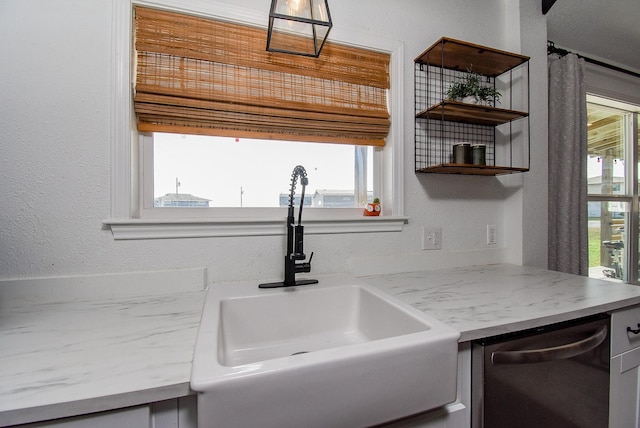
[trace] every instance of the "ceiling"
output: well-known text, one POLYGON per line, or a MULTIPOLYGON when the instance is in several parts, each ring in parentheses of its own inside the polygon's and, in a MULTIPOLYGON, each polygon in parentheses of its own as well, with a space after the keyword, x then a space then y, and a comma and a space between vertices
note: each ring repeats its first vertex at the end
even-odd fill
MULTIPOLYGON (((547 15, 547 39, 554 42, 556 46, 584 56, 635 72, 640 74, 640 0, 555 0, 547 15)), ((613 110, 591 106, 588 113, 589 155, 622 158, 622 120, 620 115, 613 110)), ((546 3, 553 2, 553 0, 542 0, 546 3)))
POLYGON ((601 61, 636 72, 640 74, 640 0, 557 0, 546 14, 547 20, 547 39, 554 42, 556 46, 601 61))
POLYGON ((587 119, 588 139, 588 155, 616 159, 624 158, 624 148, 622 135, 624 127, 623 116, 619 113, 605 107, 601 107, 596 105, 591 105, 588 109, 587 119))

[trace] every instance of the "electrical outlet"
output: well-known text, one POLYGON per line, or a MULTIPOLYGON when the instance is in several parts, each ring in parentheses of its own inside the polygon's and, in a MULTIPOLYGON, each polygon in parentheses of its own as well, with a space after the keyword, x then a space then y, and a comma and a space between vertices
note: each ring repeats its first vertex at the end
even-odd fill
POLYGON ((442 248, 442 228, 423 228, 423 250, 438 250, 442 248))
POLYGON ((487 224, 487 245, 496 245, 497 243, 497 236, 496 225, 491 224, 487 224))

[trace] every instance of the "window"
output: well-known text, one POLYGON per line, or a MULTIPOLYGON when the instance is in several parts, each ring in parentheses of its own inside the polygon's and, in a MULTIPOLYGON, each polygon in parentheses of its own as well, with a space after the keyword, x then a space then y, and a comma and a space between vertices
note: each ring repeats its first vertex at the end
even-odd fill
MULTIPOLYGON (((153 174, 144 174, 151 183, 145 183, 145 188, 153 191, 145 194, 145 199, 154 199, 153 207, 193 207, 206 208, 287 207, 291 174, 295 165, 300 164, 306 168, 310 184, 306 187, 305 206, 317 208, 359 208, 373 199, 373 147, 338 144, 327 144, 255 140, 250 139, 155 133, 153 137, 152 153, 146 153, 144 157, 153 156, 153 174)), ((302 190, 299 184, 296 191, 302 190)))
MULTIPOLYGON (((189 133, 178 127, 167 129, 141 129, 138 135, 133 120, 133 104, 130 104, 131 82, 128 76, 132 65, 130 54, 133 44, 126 34, 131 34, 133 18, 131 5, 136 6, 134 0, 130 6, 120 2, 114 5, 114 89, 112 123, 112 217, 104 221, 114 234, 115 239, 137 239, 171 237, 283 234, 283 209, 276 207, 250 207, 249 188, 235 182, 228 176, 226 180, 237 197, 238 206, 220 206, 213 203, 215 198, 189 190, 197 198, 187 201, 156 200, 178 189, 178 193, 186 192, 194 184, 188 176, 181 177, 160 164, 154 165, 155 156, 161 157, 166 148, 154 144, 163 131, 171 131, 176 138, 183 139, 201 138, 202 132, 189 133), (165 170, 169 184, 156 183, 155 174, 158 167, 165 170), (166 204, 160 210, 154 210, 154 205, 166 204), (208 201, 212 210, 203 209, 208 201)), ((310 183, 307 193, 316 182, 318 187, 317 203, 326 205, 327 199, 320 201, 322 190, 359 190, 360 195, 381 197, 388 214, 373 221, 363 218, 360 208, 312 209, 304 210, 308 233, 399 231, 407 219, 403 217, 402 166, 403 158, 402 91, 387 90, 386 95, 385 111, 390 111, 391 119, 385 146, 358 148, 352 143, 338 139, 338 144, 322 144, 326 151, 338 150, 348 153, 349 187, 341 182, 338 189, 320 179, 314 181, 314 166, 307 162, 297 160, 278 174, 286 175, 281 189, 287 191, 292 167, 299 163, 308 168, 310 183), (354 167, 357 159, 361 169, 354 167)), ((240 7, 223 9, 226 16, 217 16, 221 9, 209 4, 198 4, 199 11, 180 0, 145 0, 145 6, 156 7, 167 10, 175 8, 195 16, 205 16, 232 22, 245 22, 259 27, 264 25, 262 17, 240 7)), ((342 36, 353 46, 368 46, 391 55, 388 65, 391 87, 402 88, 402 43, 377 36, 345 31, 342 36)), ((230 130, 220 137, 248 146, 251 139, 273 141, 274 135, 249 135, 230 130)), ((282 140, 316 141, 318 139, 289 136, 282 140)), ((298 144, 312 152, 316 143, 298 144)), ((372 128, 365 124, 362 128, 372 128)), ((273 172, 263 172, 270 176, 273 172)))
POLYGON ((638 283, 638 270, 629 269, 629 266, 638 266, 638 247, 637 243, 638 229, 638 186, 634 182, 638 176, 638 107, 636 106, 590 95, 587 100, 588 130, 588 148, 587 173, 588 187, 589 277, 606 278, 621 282, 638 283))

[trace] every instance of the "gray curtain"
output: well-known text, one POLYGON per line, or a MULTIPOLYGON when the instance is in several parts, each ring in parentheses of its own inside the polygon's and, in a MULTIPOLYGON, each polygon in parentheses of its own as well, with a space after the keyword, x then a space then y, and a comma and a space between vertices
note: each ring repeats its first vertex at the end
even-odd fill
POLYGON ((587 133, 586 94, 584 80, 584 60, 572 53, 560 58, 548 56, 549 82, 549 133, 548 138, 549 188, 549 235, 548 268, 552 270, 588 276, 587 177, 587 133))

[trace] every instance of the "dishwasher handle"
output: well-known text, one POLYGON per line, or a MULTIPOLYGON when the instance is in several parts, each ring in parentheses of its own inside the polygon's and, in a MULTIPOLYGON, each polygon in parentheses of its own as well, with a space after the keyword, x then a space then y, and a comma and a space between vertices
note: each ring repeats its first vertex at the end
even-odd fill
POLYGON ((519 364, 534 363, 557 360, 566 359, 574 357, 590 351, 596 348, 606 339, 608 330, 606 325, 600 327, 594 334, 587 338, 572 343, 546 348, 517 351, 494 351, 491 355, 491 360, 494 365, 501 364, 519 364))

